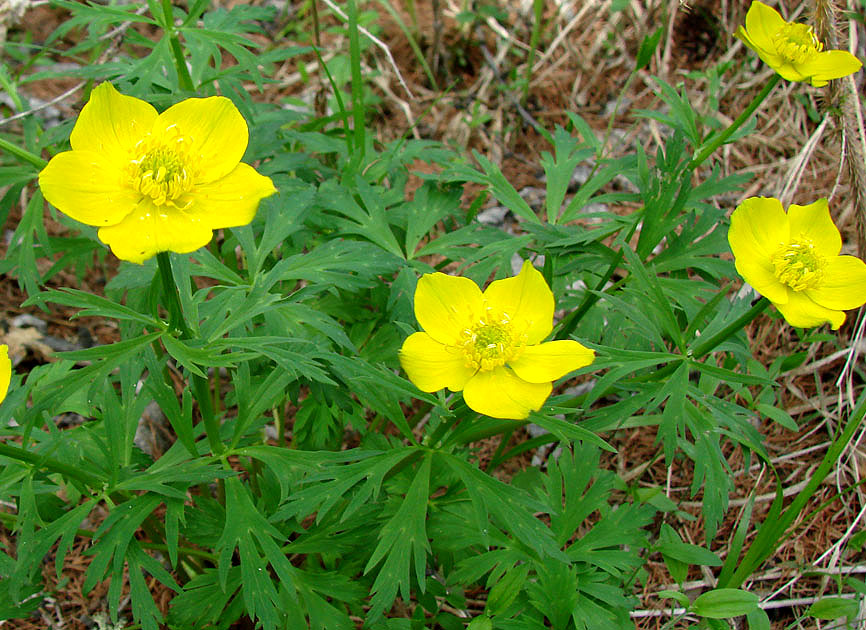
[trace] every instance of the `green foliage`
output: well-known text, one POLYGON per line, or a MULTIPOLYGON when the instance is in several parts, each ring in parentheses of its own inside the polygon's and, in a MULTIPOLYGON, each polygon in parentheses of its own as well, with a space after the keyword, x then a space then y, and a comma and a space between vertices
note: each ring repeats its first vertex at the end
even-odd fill
MULTIPOLYGON (((334 114, 319 118, 260 101, 279 64, 312 50, 286 44, 266 47, 261 36, 287 17, 270 7, 237 4, 228 10, 201 0, 185 3, 107 4, 54 1, 68 17, 29 57, 12 45, 0 82, 16 107, 24 107, 20 84, 60 76, 108 82, 163 109, 189 96, 226 95, 236 103, 252 131, 245 159, 273 180, 280 193, 263 201, 251 224, 219 231, 206 248, 139 264, 115 264, 92 227, 80 225, 52 209, 50 230, 35 170, 42 158, 68 149, 70 123, 46 130, 35 116, 0 139, 0 217, 20 216, 0 267, 28 297, 22 306, 112 322, 117 340, 61 354, 14 381, 0 411, 0 499, 10 510, 0 516, 16 543, 0 551, 0 620, 26 618, 45 598, 41 567, 50 553, 59 577, 75 541, 89 540, 85 591, 107 580, 111 620, 130 615, 137 628, 227 628, 239 620, 262 628, 389 629, 501 630, 546 627, 567 630, 630 628, 649 562, 661 559, 678 589, 658 592, 714 628, 741 615, 754 630, 770 627, 756 594, 740 588, 786 537, 862 420, 866 399, 862 394, 811 480, 786 508, 781 483, 763 524, 753 524, 754 495, 750 496, 726 542, 716 539, 735 487, 729 454, 773 468, 758 418, 796 432, 798 421, 778 405, 778 380, 808 358, 805 350, 760 366, 742 328, 766 306, 735 294, 726 227, 729 200, 740 195, 750 176, 704 167, 698 156, 751 131, 749 122, 722 131, 718 92, 729 63, 688 77, 708 84, 709 106, 697 112, 687 83, 673 86, 653 76, 659 106, 633 113, 661 125, 663 142, 652 151, 642 140, 612 156, 589 122, 572 111, 549 131, 537 165, 546 178, 543 203, 530 203, 490 158, 407 137, 382 143, 369 127, 374 99, 363 70, 375 17, 351 0, 339 27, 348 48, 321 65, 333 93, 334 114), (544 406, 521 421, 478 417, 457 392, 422 393, 400 372, 399 348, 418 327, 412 298, 421 273, 459 273, 479 283, 510 277, 517 258, 536 260, 555 296, 558 316, 552 339, 578 339, 597 353, 573 390, 562 379, 544 406), (696 518, 657 482, 631 478, 614 463, 629 432, 648 427, 656 436, 654 461, 687 471, 690 497, 701 500, 702 541, 683 536, 683 521, 696 518), (513 233, 476 220, 488 201, 502 206, 521 223, 513 233), (682 588, 694 566, 716 574, 718 585, 691 601, 682 588), (164 416, 165 449, 147 449, 137 434, 154 414, 164 416), (32 70, 67 38, 72 69, 32 70), (544 465, 503 465, 541 446, 560 448, 544 465), (155 582, 174 594, 165 619, 150 592, 155 582), (101 295, 63 282, 108 276, 101 295), (545 432, 530 438, 519 431, 529 422, 545 432), (75 417, 74 427, 59 428, 61 413, 75 417)), ((843 592, 818 599, 805 614, 826 620, 856 617, 861 581, 847 581, 843 592)), ((663 32, 659 27, 637 49, 636 70, 649 68, 663 32)), ((483 3, 457 20, 480 28, 485 17, 507 18, 499 6, 483 3)), ((382 0, 422 62, 421 49, 393 6, 382 0)), ((534 2, 533 50, 542 37, 542 2, 534 2)), ((306 29, 305 7, 283 31, 306 29)), ((523 85, 529 88, 531 54, 523 85)))

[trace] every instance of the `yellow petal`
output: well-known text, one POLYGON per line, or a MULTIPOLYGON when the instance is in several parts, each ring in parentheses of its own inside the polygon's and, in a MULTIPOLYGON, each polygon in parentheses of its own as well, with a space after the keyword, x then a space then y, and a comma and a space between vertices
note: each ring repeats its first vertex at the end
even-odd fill
POLYGON ((8 391, 9 386, 11 379, 11 373, 12 369, 11 362, 8 355, 8 346, 4 344, 5 345, 0 345, 0 403, 4 400, 8 391))
POLYGON ((115 256, 121 259, 140 264, 145 260, 160 252, 171 251, 178 253, 188 253, 206 245, 212 238, 212 229, 195 217, 185 212, 169 206, 156 207, 149 199, 145 199, 122 221, 116 225, 102 228, 98 231, 99 238, 110 247, 115 256))
POLYGON ((788 219, 779 200, 773 198, 753 197, 745 200, 735 209, 731 216, 731 223, 728 234, 729 243, 734 256, 737 270, 744 279, 760 293, 775 303, 784 303, 787 299, 787 287, 777 280, 771 258, 778 248, 789 241, 788 219))
POLYGON ((120 164, 111 160, 111 155, 79 150, 56 154, 39 174, 39 184, 46 200, 64 213, 76 220, 89 225, 100 226, 116 224, 131 212, 140 199, 140 195, 130 188, 124 185, 126 177, 120 164))
POLYGON ((862 65, 859 59, 847 51, 839 50, 831 50, 816 54, 799 66, 799 70, 806 76, 811 78, 813 86, 818 87, 825 85, 830 80, 844 77, 859 71, 862 65))
POLYGON ((435 340, 446 345, 457 345, 460 341, 461 332, 475 323, 480 315, 482 307, 482 293, 478 286, 470 279, 458 276, 450 276, 439 272, 423 275, 418 281, 414 299, 415 315, 421 327, 435 340))
POLYGON ((212 183, 196 186, 191 196, 192 204, 186 211, 213 229, 234 227, 248 224, 252 221, 261 199, 277 192, 271 179, 258 173, 251 166, 240 162, 228 175, 212 183))
POLYGON ((780 57, 778 63, 774 64, 765 59, 765 62, 787 81, 796 82, 802 82, 809 79, 808 75, 802 73, 800 65, 795 65, 780 57))
POLYGON ((554 305, 554 297, 542 274, 526 259, 518 276, 492 282, 483 293, 488 307, 507 316, 514 325, 516 330, 523 331, 527 334, 527 344, 533 345, 540 342, 552 332, 554 305))
POLYGON ((799 292, 790 290, 788 302, 784 304, 774 304, 791 326, 807 328, 818 326, 826 322, 830 323, 833 329, 838 329, 845 320, 846 315, 843 311, 826 308, 817 304, 807 296, 805 292, 799 292))
POLYGON ((766 51, 775 51, 776 47, 773 36, 787 23, 776 10, 759 1, 755 0, 751 5, 747 13, 745 21, 745 29, 757 52, 766 51))
POLYGON ((788 215, 790 230, 790 238, 793 240, 801 238, 809 239, 815 247, 817 252, 824 256, 831 257, 837 256, 841 250, 842 242, 840 234, 831 217, 827 200, 819 199, 811 204, 804 206, 793 204, 788 208, 788 215))
POLYGON ((530 383, 520 378, 506 367, 499 367, 489 371, 478 372, 466 383, 463 394, 466 404, 475 411, 496 418, 521 420, 527 417, 531 411, 538 411, 552 391, 552 383, 530 383))
POLYGON ((459 349, 441 344, 424 332, 418 332, 409 336, 405 341, 399 353, 399 360, 410 381, 424 392, 434 392, 446 387, 453 391, 461 391, 475 370, 466 366, 464 355, 459 349))
POLYGON ((92 151, 102 154, 107 160, 118 161, 128 161, 133 148, 150 130, 157 117, 157 112, 151 105, 137 98, 121 94, 110 83, 105 82, 93 89, 88 102, 82 110, 70 136, 70 142, 74 151, 92 151))
POLYGON ((531 383, 549 383, 572 371, 591 364, 594 359, 594 351, 585 347, 576 341, 570 340, 556 340, 525 348, 517 360, 508 363, 518 377, 531 383))
POLYGON ((171 107, 160 115, 153 128, 154 133, 160 134, 175 125, 177 132, 191 141, 191 154, 197 170, 196 182, 207 183, 220 179, 230 173, 239 163, 247 147, 249 134, 247 125, 242 115, 228 98, 218 96, 205 98, 193 98, 187 99, 171 107))
POLYGON ((866 302, 866 263, 856 257, 844 255, 832 258, 823 269, 823 277, 820 286, 803 291, 813 302, 829 309, 840 310, 849 310, 859 307, 866 302))
POLYGON ((784 63, 784 61, 781 56, 777 54, 775 47, 767 48, 759 46, 742 25, 735 31, 734 36, 742 41, 748 47, 756 53, 762 61, 774 69, 784 63))

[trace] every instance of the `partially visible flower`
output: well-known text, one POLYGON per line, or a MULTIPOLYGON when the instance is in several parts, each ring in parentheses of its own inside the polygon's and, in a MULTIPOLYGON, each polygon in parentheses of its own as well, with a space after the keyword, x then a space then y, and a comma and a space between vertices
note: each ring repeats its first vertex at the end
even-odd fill
POLYGON ((160 114, 147 102, 121 94, 108 82, 94 88, 72 131, 70 139, 72 150, 55 155, 39 175, 39 184, 46 199, 65 214, 82 223, 99 227, 98 235, 118 258, 139 263, 162 251, 191 252, 209 243, 214 229, 242 226, 252 221, 261 199, 277 192, 271 180, 240 161, 248 144, 248 126, 232 102, 224 97, 193 98, 182 101, 160 114))
POLYGON ((839 255, 842 245, 841 234, 831 219, 827 199, 820 199, 806 206, 791 205, 786 214, 780 201, 774 198, 752 197, 743 201, 732 213, 728 239, 735 258, 736 270, 754 289, 772 302, 790 324, 799 327, 812 327, 828 322, 837 330, 847 317, 843 311, 857 308, 866 302, 866 263, 853 256, 839 255))
POLYGON ((815 87, 825 86, 829 80, 840 78, 857 72, 863 64, 854 55, 842 50, 824 51, 822 43, 818 40, 811 27, 805 24, 785 21, 777 11, 758 0, 754 0, 747 13, 744 27, 740 25, 734 35, 759 55, 761 59, 786 80, 798 82, 809 81, 815 87))
POLYGON ((10 359, 8 355, 8 346, 4 344, 0 346, 0 403, 4 400, 6 396, 11 379, 11 372, 12 368, 10 359))
POLYGON ((463 391, 464 402, 475 411, 495 418, 522 419, 540 408, 552 391, 552 381, 593 361, 595 352, 572 340, 542 341, 552 332, 554 297, 543 276, 526 260, 518 276, 492 282, 484 292, 470 279, 440 273, 426 274, 419 279, 414 299, 416 317, 424 332, 413 333, 405 341, 399 353, 400 361, 410 380, 422 391, 433 392, 446 387, 453 391, 463 391))

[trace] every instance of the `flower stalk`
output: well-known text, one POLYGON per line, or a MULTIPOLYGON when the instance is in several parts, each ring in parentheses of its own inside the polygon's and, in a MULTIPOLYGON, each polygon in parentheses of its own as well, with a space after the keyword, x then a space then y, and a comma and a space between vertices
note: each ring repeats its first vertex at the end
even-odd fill
POLYGON ((48 162, 37 155, 10 142, 0 137, 0 148, 41 170, 46 166, 48 162))
POLYGON ((194 92, 195 88, 184 57, 183 49, 174 26, 173 10, 171 0, 162 0, 162 6, 165 22, 165 26, 178 76, 180 87, 184 90, 190 92, 194 92))
POLYGON ((774 74, 765 84, 761 91, 757 94, 749 104, 732 123, 707 146, 696 155, 691 161, 688 166, 688 171, 692 171, 698 167, 736 132, 744 123, 748 121, 756 110, 763 102, 772 90, 782 78, 779 74, 774 74))
MULTIPOLYGON (((181 334, 181 339, 189 339, 193 336, 184 318, 177 287, 174 281, 169 254, 161 251, 157 256, 159 271, 162 287, 163 303, 169 313, 170 325, 181 334)), ((193 395, 198 404, 212 453, 217 456, 224 452, 224 446, 220 439, 220 425, 214 413, 208 380, 190 372, 190 383, 193 395)))

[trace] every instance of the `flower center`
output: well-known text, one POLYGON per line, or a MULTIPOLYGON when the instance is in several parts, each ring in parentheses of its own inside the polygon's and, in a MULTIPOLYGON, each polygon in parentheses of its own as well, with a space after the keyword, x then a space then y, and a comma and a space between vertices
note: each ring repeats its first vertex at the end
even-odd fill
POLYGON ((187 207, 190 202, 179 200, 184 194, 192 190, 194 182, 190 156, 190 139, 178 133, 175 127, 171 127, 159 136, 148 135, 137 144, 134 153, 135 157, 130 161, 128 172, 132 188, 143 195, 151 198, 156 206, 170 205, 179 208, 187 207))
POLYGON ((518 332, 515 328, 507 314, 492 314, 489 310, 471 327, 464 329, 462 333, 462 346, 467 366, 483 371, 487 371, 503 365, 508 361, 516 358, 521 353, 526 341, 526 335, 518 332))
POLYGON ((775 277, 781 282, 796 291, 800 291, 817 286, 823 278, 823 270, 826 263, 825 258, 815 251, 813 243, 807 239, 798 239, 780 247, 772 257, 771 261, 775 270, 775 277))
POLYGON ((811 26, 799 23, 786 23, 773 37, 778 54, 790 63, 797 64, 802 64, 815 54, 820 53, 823 49, 823 45, 816 37, 811 26))

